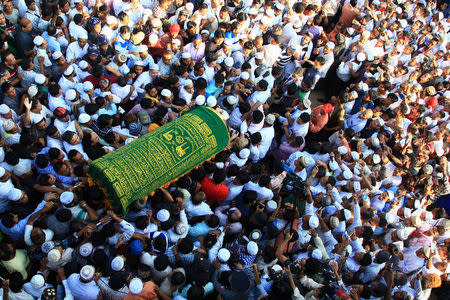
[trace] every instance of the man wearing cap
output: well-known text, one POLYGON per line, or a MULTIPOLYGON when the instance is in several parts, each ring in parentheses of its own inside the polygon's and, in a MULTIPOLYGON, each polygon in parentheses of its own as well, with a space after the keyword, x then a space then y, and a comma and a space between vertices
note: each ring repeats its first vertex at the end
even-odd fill
POLYGON ((193 38, 193 41, 185 46, 184 45, 183 52, 185 53, 189 53, 193 61, 198 61, 203 59, 205 55, 205 44, 202 40, 202 38, 200 34, 195 34, 193 38))
POLYGON ((80 269, 80 273, 75 273, 71 275, 67 278, 67 283, 70 290, 75 300, 87 299, 94 300, 98 299, 100 290, 96 284, 96 281, 100 278, 100 274, 95 273, 95 268, 91 265, 86 265, 80 269))
POLYGON ((69 44, 66 51, 66 57, 67 61, 72 61, 73 59, 78 60, 82 60, 83 56, 87 54, 88 50, 88 46, 87 41, 88 37, 87 34, 83 33, 78 36, 78 37, 77 41, 75 41, 69 44))
POLYGON ((328 122, 329 118, 329 114, 333 111, 333 106, 329 103, 325 104, 317 107, 312 110, 311 115, 311 119, 310 123, 309 132, 314 134, 320 132, 328 122))

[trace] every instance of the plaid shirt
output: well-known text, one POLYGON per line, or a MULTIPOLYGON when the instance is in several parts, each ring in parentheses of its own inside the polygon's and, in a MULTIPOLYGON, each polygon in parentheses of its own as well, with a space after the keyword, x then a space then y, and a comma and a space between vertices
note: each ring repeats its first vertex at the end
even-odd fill
POLYGON ((127 286, 122 287, 119 291, 114 290, 109 287, 109 277, 102 277, 98 280, 97 285, 100 289, 102 297, 103 300, 120 300, 124 298, 129 292, 129 290, 127 286))

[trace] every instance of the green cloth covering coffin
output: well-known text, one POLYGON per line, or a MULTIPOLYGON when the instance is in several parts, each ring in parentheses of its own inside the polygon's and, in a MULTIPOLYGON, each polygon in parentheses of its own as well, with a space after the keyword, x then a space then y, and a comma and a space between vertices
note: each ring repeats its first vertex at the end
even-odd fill
POLYGON ((158 188, 175 180, 200 164, 209 159, 222 150, 228 144, 229 136, 227 128, 224 122, 216 112, 206 107, 199 107, 187 112, 177 119, 94 161, 90 164, 88 173, 91 178, 106 194, 107 200, 116 212, 126 213, 127 207, 135 200, 146 197, 158 188))

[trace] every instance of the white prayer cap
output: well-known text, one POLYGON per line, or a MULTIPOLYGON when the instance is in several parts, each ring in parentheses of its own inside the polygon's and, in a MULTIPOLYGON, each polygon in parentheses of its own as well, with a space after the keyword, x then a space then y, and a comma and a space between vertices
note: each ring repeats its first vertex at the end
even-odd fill
POLYGON ((206 101, 206 99, 204 95, 198 95, 195 99, 196 104, 199 105, 204 105, 206 101))
POLYGON ((52 55, 52 57, 55 61, 62 57, 63 55, 63 53, 59 51, 55 51, 52 55))
POLYGON ((47 254, 55 247, 55 243, 52 241, 46 241, 48 242, 44 242, 41 246, 41 248, 42 252, 47 254))
POLYGON ((42 274, 37 274, 33 276, 30 281, 32 287, 36 290, 38 290, 42 288, 45 284, 45 280, 42 274))
POLYGON ((326 47, 331 48, 329 49, 334 49, 335 48, 335 44, 332 42, 330 41, 326 43, 326 47))
POLYGON ((3 167, 0 167, 0 178, 3 177, 6 171, 5 170, 3 167))
POLYGON ((255 59, 263 60, 262 59, 264 58, 264 54, 261 52, 257 52, 255 55, 255 59))
POLYGON ((399 251, 400 252, 402 252, 404 248, 404 243, 401 241, 397 241, 392 243, 399 251))
POLYGON ((89 64, 84 60, 81 60, 78 64, 78 65, 80 68, 80 69, 84 70, 88 68, 89 64))
POLYGON ((3 114, 1 115, 9 113, 11 109, 10 108, 9 106, 5 104, 1 104, 0 107, 0 114, 3 114))
POLYGON ((89 243, 85 243, 79 247, 79 252, 82 257, 87 257, 91 254, 93 250, 93 246, 92 244, 88 242, 89 243))
POLYGON ((106 19, 106 23, 109 25, 111 25, 117 23, 117 18, 111 15, 109 15, 106 19))
POLYGON ((273 200, 271 200, 266 203, 266 208, 268 212, 272 212, 276 210, 277 206, 277 202, 273 200))
POLYGON ((8 197, 10 201, 18 201, 22 196, 22 190, 15 188, 14 188, 10 190, 8 194, 8 197))
POLYGON ((343 173, 343 175, 346 180, 350 180, 353 176, 353 174, 350 170, 346 169, 343 173))
POLYGON ((48 261, 53 263, 58 262, 61 258, 61 253, 58 249, 54 248, 55 249, 50 250, 47 255, 48 261))
POLYGON ((234 96, 228 96, 227 99, 228 104, 233 105, 237 103, 238 102, 238 98, 234 96))
POLYGON ((181 41, 178 39, 174 39, 173 38, 172 43, 177 45, 180 46, 181 46, 181 41))
POLYGON ((171 91, 167 89, 163 89, 161 92, 161 96, 165 97, 169 97, 173 94, 172 93, 171 91))
POLYGON ((229 250, 224 248, 221 248, 218 252, 218 260, 223 263, 226 263, 229 259, 231 255, 229 250))
POLYGON ((366 55, 363 53, 358 53, 357 57, 356 55, 356 59, 358 62, 362 62, 366 60, 366 55))
POLYGON ((352 216, 352 214, 350 210, 346 209, 344 209, 344 217, 347 222, 352 216))
POLYGON ((414 227, 419 227, 421 224, 422 223, 421 220, 420 216, 416 215, 415 216, 411 216, 411 222, 414 227))
POLYGON ((234 62, 233 58, 232 57, 228 57, 226 58, 225 58, 224 62, 226 66, 231 67, 233 66, 234 62))
POLYGON ((248 72, 243 72, 240 74, 240 78, 244 80, 248 80, 249 78, 250 77, 248 72))
POLYGON ((410 208, 405 207, 404 210, 404 217, 407 218, 411 217, 411 214, 412 212, 410 208))
POLYGON ((343 146, 339 146, 338 148, 338 152, 342 155, 344 155, 348 153, 348 151, 347 147, 343 146))
POLYGON ((73 89, 69 89, 68 91, 67 89, 65 96, 66 100, 71 101, 72 101, 76 98, 77 94, 75 90, 73 89))
POLYGON ((156 64, 150 64, 149 67, 150 70, 154 70, 159 71, 159 66, 156 64))
POLYGON ((227 38, 226 40, 225 38, 223 44, 228 47, 232 47, 233 46, 233 42, 232 40, 227 38))
POLYGON ((332 171, 336 171, 339 167, 339 164, 334 160, 330 160, 329 162, 329 166, 332 171))
POLYGON ((252 7, 252 8, 249 9, 248 14, 251 15, 257 15, 258 14, 258 10, 257 9, 252 7))
POLYGON ((320 260, 322 259, 322 252, 320 250, 316 248, 316 249, 313 250, 311 256, 313 258, 320 260))
POLYGON ((422 167, 424 168, 422 168, 424 173, 428 175, 432 174, 433 172, 433 167, 431 165, 427 164, 422 167))
POLYGON ((183 52, 181 56, 181 58, 186 59, 191 58, 191 54, 188 52, 183 52))
POLYGON ((17 176, 21 176, 31 171, 31 164, 29 160, 20 159, 19 163, 13 168, 13 173, 17 176))
POLYGON ((270 21, 268 17, 267 16, 263 16, 260 21, 261 23, 265 25, 269 25, 270 21))
POLYGON ((149 44, 153 45, 157 43, 159 38, 158 37, 156 34, 151 34, 149 38, 149 44))
POLYGON ((80 114, 78 118, 78 122, 82 124, 88 123, 91 119, 91 117, 87 114, 83 113, 81 114, 80 114))
POLYGON ((319 220, 317 216, 315 215, 311 215, 311 218, 310 216, 308 224, 311 229, 314 229, 318 227, 319 225, 319 220))
POLYGON ((186 9, 192 12, 194 8, 194 7, 193 3, 189 2, 187 4, 186 2, 185 9, 186 9))
POLYGON ((371 138, 372 144, 374 147, 378 147, 380 145, 380 141, 379 140, 377 137, 373 137, 371 138))
POLYGON ((246 159, 248 158, 250 154, 250 150, 247 148, 242 149, 239 153, 239 157, 242 159, 246 159))
POLYGON ((397 7, 396 10, 397 14, 401 14, 403 11, 401 7, 397 7))
POLYGON ((123 269, 124 265, 124 261, 122 257, 120 256, 116 256, 111 262, 111 266, 112 270, 117 271, 121 271, 123 269))
POLYGON ((403 19, 401 19, 400 21, 399 19, 400 26, 404 28, 408 26, 408 24, 407 20, 403 19))
POLYGON ((85 92, 90 90, 94 88, 93 84, 89 81, 85 81, 83 84, 83 89, 85 92))
POLYGON ((74 200, 74 196, 73 192, 68 191, 64 191, 60 196, 60 202, 64 205, 68 205, 74 200))
POLYGON ((161 20, 157 18, 153 18, 151 21, 152 28, 153 27, 155 27, 156 28, 161 26, 162 24, 161 20))
POLYGON ((359 152, 353 151, 352 150, 351 155, 353 160, 356 161, 360 158, 359 154, 357 153, 359 152))
POLYGON ((33 98, 34 97, 38 94, 38 87, 37 89, 36 85, 32 85, 28 88, 27 92, 29 96, 29 97, 33 98))
POLYGON ((266 114, 265 121, 268 125, 273 125, 276 119, 276 118, 274 114, 268 114, 267 116, 266 114))
POLYGON ((275 4, 275 8, 279 10, 284 10, 284 5, 279 2, 276 2, 275 4))
POLYGON ((88 39, 88 37, 87 33, 83 32, 81 32, 78 37, 78 40, 83 39, 88 39))
POLYGON ((129 289, 131 293, 136 295, 141 293, 143 289, 143 284, 140 278, 134 278, 130 281, 129 285, 129 289))
POLYGON ((330 227, 333 229, 338 227, 339 225, 339 219, 337 217, 333 216, 331 216, 330 219, 330 227))
POLYGON ((71 65, 64 71, 64 75, 67 76, 71 75, 74 71, 74 69, 72 65, 71 65))
POLYGON ((165 222, 170 219, 170 214, 168 210, 166 209, 162 209, 158 211, 157 215, 157 219, 161 222, 165 222))
POLYGON ((38 35, 39 36, 37 36, 33 39, 33 43, 37 46, 38 46, 38 47, 42 45, 44 41, 44 37, 43 39, 42 37, 38 35))
POLYGON ((87 281, 92 279, 95 273, 95 268, 91 265, 84 265, 80 271, 80 276, 83 280, 87 281))
POLYGON ((44 84, 46 79, 45 75, 41 74, 37 74, 34 79, 36 84, 40 85, 44 84))
POLYGON ((189 227, 185 224, 181 222, 180 222, 176 225, 175 230, 175 231, 178 235, 182 235, 187 232, 188 228, 189 227))
POLYGON ((276 264, 272 266, 272 270, 276 272, 279 272, 283 270, 283 268, 278 264, 276 264))
POLYGON ((375 164, 377 164, 381 162, 381 158, 380 155, 376 154, 373 154, 372 159, 375 164))
POLYGON ((250 241, 247 245, 246 250, 247 248, 247 252, 251 255, 257 255, 259 249, 257 243, 253 241, 250 241))
POLYGON ((207 105, 207 106, 212 108, 216 106, 217 104, 217 99, 213 96, 209 96, 206 101, 207 105))
POLYGON ((367 92, 369 89, 368 85, 365 83, 361 81, 358 85, 359 88, 365 92, 367 92))
POLYGON ((385 214, 385 218, 388 224, 393 224, 391 223, 395 222, 395 217, 391 212, 390 214, 389 212, 385 214))
POLYGON ((405 228, 401 229, 397 229, 396 234, 398 238, 399 239, 403 241, 407 239, 408 238, 408 234, 407 229, 403 229, 405 228))

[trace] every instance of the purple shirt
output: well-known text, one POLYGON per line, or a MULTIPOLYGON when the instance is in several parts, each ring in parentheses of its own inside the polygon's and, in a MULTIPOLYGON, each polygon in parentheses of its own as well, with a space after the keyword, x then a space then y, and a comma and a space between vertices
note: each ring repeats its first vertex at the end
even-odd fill
POLYGON ((201 43, 199 49, 196 49, 193 44, 192 42, 188 44, 183 48, 183 52, 190 53, 191 57, 193 61, 199 61, 203 59, 205 55, 205 43, 201 43))

